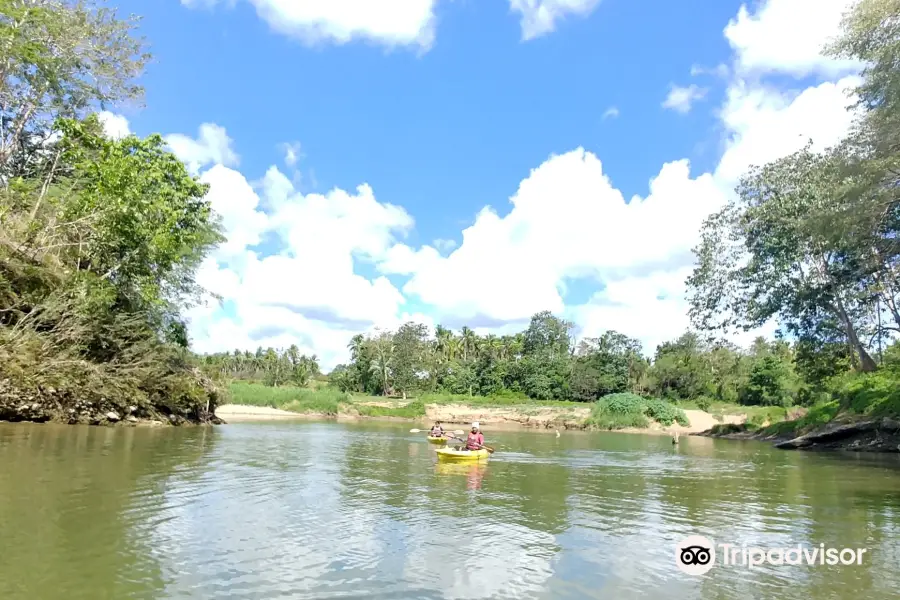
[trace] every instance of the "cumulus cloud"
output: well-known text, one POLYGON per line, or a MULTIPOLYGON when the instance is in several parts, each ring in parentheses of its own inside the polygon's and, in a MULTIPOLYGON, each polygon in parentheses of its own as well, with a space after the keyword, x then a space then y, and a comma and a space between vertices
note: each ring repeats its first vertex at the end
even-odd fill
POLYGON ((172 134, 165 137, 166 142, 174 154, 184 162, 192 172, 197 172, 208 165, 219 164, 226 166, 237 166, 239 162, 239 157, 232 147, 234 143, 223 127, 212 123, 205 123, 200 126, 197 139, 181 134, 172 134))
MULTIPOLYGON (((520 184, 506 216, 487 206, 462 234, 462 244, 448 257, 437 256, 427 246, 418 251, 393 249, 392 253, 406 260, 381 264, 383 270, 402 267, 405 275, 418 264, 403 292, 434 308, 437 315, 497 324, 521 321, 539 309, 563 313, 575 321, 584 335, 597 335, 611 328, 639 337, 650 351, 661 341, 673 338, 689 327, 684 280, 693 267, 692 247, 696 244, 703 219, 726 202, 739 175, 752 165, 764 163, 795 151, 811 138, 820 148, 835 143, 846 133, 854 116, 845 110, 852 100, 847 93, 858 80, 851 76, 794 93, 780 91, 756 79, 732 78, 719 116, 726 133, 723 158, 711 173, 692 174, 687 160, 668 162, 650 182, 649 195, 627 201, 604 174, 600 158, 581 149, 549 158, 520 184), (566 281, 576 278, 594 280, 601 289, 582 305, 566 307, 563 296, 566 281)), ((761 330, 734 340, 747 343, 757 333, 772 332, 773 323, 761 330)), ((772 24, 776 29, 802 27, 802 21, 772 24)), ((704 94, 695 86, 682 96, 692 100, 704 94)), ((688 103, 671 101, 673 110, 688 103)), ((738 52, 735 62, 745 58, 738 52)))
MULTIPOLYGON (((737 34, 733 70, 718 117, 725 133, 721 160, 711 172, 695 173, 686 159, 667 162, 649 182, 647 194, 626 199, 605 174, 601 158, 581 148, 549 157, 513 188, 508 204, 482 208, 452 247, 447 239, 416 248, 403 240, 415 223, 403 208, 380 201, 367 184, 350 191, 336 189, 324 194, 301 194, 275 166, 254 186, 222 162, 227 153, 181 152, 199 163, 220 163, 204 173, 216 209, 233 239, 202 266, 200 283, 229 300, 229 311, 200 306, 191 313, 194 345, 201 351, 297 343, 302 350, 319 353, 326 368, 347 359, 346 343, 353 334, 396 325, 410 318, 426 323, 469 324, 482 333, 520 327, 535 311, 550 310, 575 320, 581 335, 597 335, 610 328, 639 338, 650 352, 660 342, 677 336, 689 327, 684 280, 693 267, 692 252, 703 219, 727 201, 739 176, 751 165, 763 163, 795 151, 810 138, 821 147, 839 141, 851 124, 849 91, 858 80, 852 75, 836 77, 801 91, 782 91, 766 83, 765 75, 797 71, 798 54, 787 54, 779 64, 762 61, 755 41, 737 34), (573 280, 594 284, 596 291, 581 305, 565 304, 566 285, 573 280), (265 236, 276 236, 280 246, 266 257, 254 250, 265 236), (361 266, 375 270, 371 276, 359 275, 361 266), (408 279, 399 290, 393 283, 399 276, 408 279), (422 308, 410 316, 411 303, 422 308)), ((744 8, 728 28, 764 25, 773 32, 800 30, 819 4, 810 0, 795 2, 806 10, 773 10, 782 0, 771 0, 752 14, 744 8)), ((842 66, 806 60, 822 73, 842 73, 842 66)), ((698 99, 695 85, 688 102, 698 99)), ((735 341, 747 342, 756 331, 735 341)), ((672 101, 675 111, 685 103, 672 101)))
POLYGON ((617 118, 620 114, 619 108, 612 106, 605 110, 601 118, 604 120, 611 118, 617 118))
POLYGON ((129 123, 126 117, 107 111, 101 111, 97 116, 103 128, 105 135, 113 139, 120 139, 126 137, 131 133, 129 123))
POLYGON ((838 32, 842 16, 854 4, 854 0, 768 0, 753 13, 743 4, 736 17, 729 22, 724 31, 725 37, 737 54, 736 67, 743 72, 778 72, 800 77, 814 73, 829 76, 835 76, 859 69, 859 64, 853 61, 833 59, 822 55, 822 49, 838 32))
MULTIPOLYGON (((414 225, 411 216, 400 207, 377 201, 369 185, 361 185, 353 192, 335 189, 325 194, 301 194, 277 168, 272 166, 255 188, 238 172, 218 163, 200 176, 210 187, 209 197, 229 239, 201 267, 197 280, 212 294, 222 297, 233 307, 232 314, 225 314, 213 300, 190 311, 192 342, 199 351, 213 351, 236 347, 250 349, 260 345, 281 347, 296 343, 304 350, 317 353, 329 368, 344 356, 348 338, 377 326, 392 327, 408 316, 401 311, 405 298, 384 275, 370 279, 354 272, 356 261, 388 261, 397 241, 414 225), (267 235, 274 235, 280 244, 277 253, 263 256, 253 248, 267 235)), ((423 315, 414 318, 428 321, 423 315)))
MULTIPOLYGON (((426 50, 434 42, 435 17, 434 12, 435 0, 315 0, 244 0, 254 6, 258 15, 274 30, 308 44, 328 43, 343 44, 360 38, 388 46, 417 46, 426 50)), ((208 7, 229 2, 221 0, 181 0, 183 5, 190 7, 208 7)))
POLYGON ((708 89, 699 87, 693 84, 689 86, 681 87, 673 84, 667 96, 662 104, 663 107, 684 114, 688 113, 691 109, 694 103, 703 99, 708 94, 708 89))
POLYGON ((552 32, 555 28, 558 21, 569 15, 580 16, 585 16, 591 13, 599 4, 601 0, 509 0, 511 10, 520 14, 520 22, 523 40, 530 40, 552 32))
POLYGON ((727 98, 721 113, 721 119, 729 133, 725 152, 716 170, 717 178, 732 185, 750 165, 760 165, 795 151, 811 140, 816 148, 822 149, 838 142, 848 132, 855 115, 846 109, 855 102, 851 91, 860 81, 857 76, 847 76, 835 82, 826 82, 798 93, 780 92, 771 88, 751 85, 741 80, 734 82, 727 92, 727 98))
MULTIPOLYGON (((648 198, 633 198, 629 203, 605 176, 599 158, 581 148, 565 154, 551 157, 522 182, 511 200, 513 208, 504 218, 488 207, 479 214, 474 224, 463 232, 463 244, 451 255, 443 259, 426 247, 402 263, 404 267, 416 263, 419 268, 402 290, 436 309, 441 314, 506 321, 526 320, 534 312, 547 309, 559 312, 565 309, 559 288, 562 278, 589 277, 599 282, 618 273, 665 264, 671 255, 680 253, 688 260, 697 227, 721 197, 709 175, 691 180, 687 160, 666 164, 652 183, 648 198), (653 244, 633 244, 635 239, 653 239, 653 244)), ((397 262, 385 262, 380 268, 398 273, 397 262)))

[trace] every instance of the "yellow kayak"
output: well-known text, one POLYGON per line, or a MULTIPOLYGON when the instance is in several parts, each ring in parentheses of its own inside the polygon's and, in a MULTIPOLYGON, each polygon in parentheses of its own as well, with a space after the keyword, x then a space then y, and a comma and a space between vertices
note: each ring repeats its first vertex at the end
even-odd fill
POLYGON ((451 448, 441 448, 436 451, 439 460, 447 462, 458 462, 483 460, 487 459, 490 455, 488 451, 483 449, 477 450, 458 450, 451 448))
POLYGON ((446 444, 447 440, 447 439, 441 436, 427 436, 427 439, 430 443, 435 444, 446 444))

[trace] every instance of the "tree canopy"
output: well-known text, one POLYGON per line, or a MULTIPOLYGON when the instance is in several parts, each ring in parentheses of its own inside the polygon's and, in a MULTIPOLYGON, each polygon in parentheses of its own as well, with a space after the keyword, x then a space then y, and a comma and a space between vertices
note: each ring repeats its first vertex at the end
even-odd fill
POLYGON ((206 196, 207 188, 189 174, 184 164, 166 149, 161 136, 106 138, 95 111, 111 103, 140 98, 140 87, 134 82, 147 58, 142 41, 132 36, 134 21, 117 19, 115 12, 88 2, 63 2, 51 0, 0 0, 0 41, 5 51, 0 67, 0 327, 0 378, 12 383, 0 389, 0 417, 21 418, 20 407, 28 404, 39 418, 95 421, 99 415, 132 412, 204 419, 215 402, 215 387, 195 369, 181 312, 200 292, 193 274, 207 252, 223 239, 206 196))

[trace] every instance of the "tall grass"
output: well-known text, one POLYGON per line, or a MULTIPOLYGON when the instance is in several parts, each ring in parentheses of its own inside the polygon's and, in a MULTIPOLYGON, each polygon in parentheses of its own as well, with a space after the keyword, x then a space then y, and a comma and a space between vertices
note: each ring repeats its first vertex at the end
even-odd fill
POLYGON ((426 413, 424 403, 420 400, 415 400, 403 406, 392 407, 357 405, 355 407, 361 416, 374 417, 392 417, 409 418, 414 419, 424 417, 426 413))
POLYGON ((496 408, 529 406, 538 407, 561 408, 589 407, 587 403, 581 402, 546 400, 538 400, 532 399, 522 394, 510 392, 501 395, 487 396, 478 396, 458 395, 442 393, 430 393, 421 395, 418 399, 425 405, 432 404, 443 405, 456 404, 474 407, 496 408))
POLYGON ((301 413, 317 413, 329 415, 337 415, 342 404, 348 404, 352 401, 349 395, 336 389, 324 387, 313 389, 290 386, 272 387, 257 383, 241 381, 235 381, 229 385, 230 401, 234 404, 269 407, 301 413))

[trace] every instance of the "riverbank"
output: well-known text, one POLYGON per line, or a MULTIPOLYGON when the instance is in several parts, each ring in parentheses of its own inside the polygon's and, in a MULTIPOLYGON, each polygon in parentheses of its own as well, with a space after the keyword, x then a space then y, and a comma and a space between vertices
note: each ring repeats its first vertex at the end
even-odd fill
POLYGON ((830 403, 809 409, 731 405, 715 402, 702 409, 692 403, 655 405, 654 410, 672 410, 671 416, 682 412, 681 422, 670 420, 668 425, 652 418, 638 417, 636 426, 629 425, 635 414, 625 413, 611 415, 593 403, 530 400, 512 397, 470 397, 426 394, 419 398, 403 400, 345 394, 332 389, 272 388, 249 382, 234 382, 229 389, 233 402, 218 409, 216 414, 226 421, 285 419, 334 419, 340 421, 367 419, 401 420, 427 425, 435 421, 451 425, 464 425, 477 421, 490 428, 509 429, 524 428, 550 430, 606 430, 624 433, 694 435, 724 439, 764 441, 785 449, 820 449, 877 452, 897 452, 900 445, 900 427, 893 428, 893 420, 884 421, 862 415, 838 415, 838 403, 830 403))
POLYGON ((625 410, 635 408, 627 402, 619 402, 617 406, 597 403, 554 401, 539 401, 518 397, 478 397, 425 394, 417 398, 404 400, 348 394, 326 388, 317 389, 288 387, 273 388, 250 382, 236 381, 229 388, 230 402, 218 408, 216 414, 225 421, 250 420, 331 418, 336 420, 379 419, 405 420, 411 422, 428 424, 437 421, 450 425, 466 425, 477 421, 488 427, 558 430, 581 430, 586 429, 611 430, 629 433, 687 434, 705 431, 719 423, 740 424, 748 420, 746 413, 724 414, 723 407, 717 407, 719 415, 694 408, 682 411, 678 406, 658 401, 654 405, 655 411, 637 407, 644 412, 636 417, 625 410))
POLYGON ((111 390, 92 388, 86 383, 67 387, 33 386, 29 388, 15 384, 8 378, 0 379, 0 422, 23 422, 95 425, 154 426, 170 425, 221 424, 220 419, 215 416, 216 402, 220 392, 214 383, 197 370, 185 369, 178 376, 190 382, 195 388, 194 394, 184 394, 165 398, 151 397, 141 388, 121 386, 117 395, 111 390))
POLYGON ((735 440, 749 440, 769 442, 779 449, 792 450, 838 450, 858 452, 900 453, 900 421, 889 417, 875 418, 868 418, 849 415, 843 415, 827 423, 810 429, 794 422, 789 422, 761 428, 755 428, 745 423, 724 425, 717 425, 706 431, 693 434, 698 436, 735 440))

